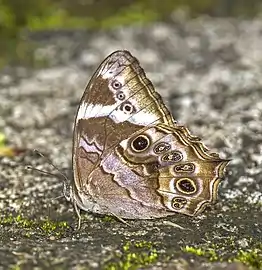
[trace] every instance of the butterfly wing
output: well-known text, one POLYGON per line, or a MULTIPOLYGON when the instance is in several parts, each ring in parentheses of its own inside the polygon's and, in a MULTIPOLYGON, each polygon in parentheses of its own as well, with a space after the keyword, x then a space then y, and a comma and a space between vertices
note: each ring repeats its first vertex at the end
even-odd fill
POLYGON ((169 125, 173 125, 174 119, 164 104, 160 95, 155 91, 151 82, 146 76, 137 59, 132 56, 128 51, 116 51, 107 57, 101 64, 92 77, 88 84, 80 102, 75 122, 76 126, 79 120, 84 119, 103 117, 107 117, 111 119, 116 123, 127 121, 136 125, 142 126, 151 124, 162 123, 169 125))
MULTIPOLYGON (((95 72, 87 86, 80 103, 75 120, 73 140, 73 154, 72 158, 74 175, 73 188, 73 200, 80 208, 101 213, 113 212, 108 208, 108 204, 113 205, 115 200, 115 195, 119 198, 126 198, 128 191, 120 186, 114 181, 112 181, 112 174, 107 173, 101 165, 104 156, 110 154, 114 147, 134 133, 145 127, 162 123, 173 127, 175 122, 172 116, 164 104, 161 97, 154 89, 152 84, 147 78, 138 61, 128 51, 116 51, 105 59, 95 72), (106 194, 113 194, 110 200, 105 200, 106 194)), ((126 199, 123 204, 133 203, 126 199)))
MULTIPOLYGON (((141 202, 145 206, 161 209, 162 205, 167 211, 162 213, 163 216, 175 212, 179 212, 184 214, 193 216, 203 211, 207 205, 211 204, 216 200, 217 190, 220 181, 223 176, 224 169, 228 162, 227 160, 220 159, 218 155, 208 153, 208 150, 197 137, 193 137, 186 128, 182 126, 170 127, 163 125, 155 125, 133 135, 127 139, 122 141, 116 149, 119 158, 125 166, 129 167, 130 171, 129 177, 125 177, 112 167, 111 172, 114 176, 114 180, 124 187, 129 191, 130 196, 141 202), (133 174, 147 180, 146 181, 129 184, 133 174), (144 199, 145 190, 151 194, 151 198, 144 199), (139 145, 139 141, 144 143, 139 145)), ((108 162, 105 158, 104 163, 108 162)))

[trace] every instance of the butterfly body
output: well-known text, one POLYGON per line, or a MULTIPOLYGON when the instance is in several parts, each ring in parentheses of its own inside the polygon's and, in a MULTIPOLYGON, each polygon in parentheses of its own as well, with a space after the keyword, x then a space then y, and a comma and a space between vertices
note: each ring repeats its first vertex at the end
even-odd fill
POLYGON ((207 150, 197 137, 192 136, 184 126, 178 126, 159 95, 155 90, 136 59, 128 51, 117 51, 106 58, 99 67, 88 84, 80 103, 75 121, 73 144, 73 169, 74 173, 73 190, 71 197, 75 207, 88 211, 103 214, 112 214, 120 218, 139 219, 148 219, 172 215, 178 212, 189 215, 195 215, 202 211, 207 205, 215 201, 219 182, 228 161, 220 159, 217 154, 209 154, 207 150))

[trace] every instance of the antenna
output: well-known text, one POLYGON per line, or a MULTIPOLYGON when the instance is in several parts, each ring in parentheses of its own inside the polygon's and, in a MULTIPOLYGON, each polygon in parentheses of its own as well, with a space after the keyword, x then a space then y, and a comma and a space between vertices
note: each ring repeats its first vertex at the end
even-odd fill
MULTIPOLYGON (((67 201, 71 201, 71 190, 70 181, 66 175, 56 166, 53 164, 51 160, 42 153, 36 149, 33 150, 33 151, 45 159, 48 163, 50 165, 57 171, 58 171, 61 176, 62 176, 63 182, 63 194, 67 201)), ((60 177, 56 174, 52 173, 39 169, 36 168, 29 165, 25 167, 28 170, 37 171, 37 172, 58 178, 60 177)))

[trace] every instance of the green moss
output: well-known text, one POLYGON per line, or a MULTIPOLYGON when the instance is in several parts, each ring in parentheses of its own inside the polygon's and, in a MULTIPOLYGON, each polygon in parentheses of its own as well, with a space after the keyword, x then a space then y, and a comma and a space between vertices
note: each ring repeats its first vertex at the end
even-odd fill
POLYGON ((115 218, 112 216, 104 216, 102 219, 102 221, 107 222, 111 222, 115 221, 115 218))
POLYGON ((68 229, 69 227, 67 223, 67 222, 64 221, 56 222, 48 220, 46 220, 41 223, 43 224, 40 224, 40 228, 47 234, 55 233, 56 235, 60 235, 61 231, 64 231, 64 229, 68 229))
POLYGON ((242 262, 243 263, 254 268, 255 269, 262 269, 262 244, 260 249, 255 249, 247 251, 240 250, 237 255, 233 260, 234 261, 242 262))
POLYGON ((193 254, 197 256, 199 256, 207 258, 211 261, 218 261, 218 255, 214 249, 210 248, 209 249, 197 248, 191 246, 187 246, 184 248, 182 248, 182 251, 193 254))
POLYGON ((0 219, 0 225, 5 226, 15 226, 21 229, 23 229, 24 236, 29 237, 34 233, 38 233, 42 235, 54 236, 59 237, 63 235, 68 228, 69 230, 69 225, 64 221, 52 221, 47 218, 44 219, 39 221, 40 220, 31 220, 22 216, 23 215, 17 215, 15 216, 10 214, 7 216, 1 216, 0 219))
POLYGON ((258 242, 254 242, 252 238, 248 239, 248 244, 246 249, 240 248, 239 247, 238 241, 232 237, 224 239, 224 241, 216 244, 208 243, 196 246, 197 247, 189 246, 183 247, 182 250, 186 253, 193 254, 193 255, 205 258, 212 262, 216 261, 225 262, 240 262, 254 269, 262 269, 262 243, 258 242), (232 241, 232 240, 236 240, 237 241, 232 241))
POLYGON ((158 258, 158 254, 156 249, 155 249, 153 244, 151 242, 143 241, 136 241, 134 242, 128 242, 123 245, 121 249, 121 253, 120 254, 116 254, 114 258, 104 265, 103 269, 106 270, 133 270, 142 268, 142 267, 151 265, 156 262, 158 258))

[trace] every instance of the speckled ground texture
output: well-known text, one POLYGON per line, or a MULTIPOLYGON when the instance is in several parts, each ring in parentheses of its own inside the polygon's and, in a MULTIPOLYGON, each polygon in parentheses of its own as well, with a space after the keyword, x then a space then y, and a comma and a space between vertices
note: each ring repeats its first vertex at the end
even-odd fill
POLYGON ((35 33, 30 38, 39 44, 34 56, 40 61, 49 62, 49 67, 36 70, 21 68, 7 68, 0 74, 0 131, 7 136, 10 145, 27 150, 14 158, 0 157, 0 204, 1 214, 0 237, 0 269, 198 269, 246 269, 248 267, 234 261, 240 260, 245 254, 255 258, 255 267, 261 267, 262 225, 262 62, 262 18, 249 20, 201 18, 189 19, 178 14, 167 24, 161 23, 140 27, 121 28, 105 32, 95 32, 75 31, 35 33), (149 221, 129 221, 129 226, 117 220, 86 214, 80 231, 73 230, 77 222, 71 205, 63 198, 55 198, 62 195, 62 181, 55 177, 44 175, 24 169, 28 165, 56 173, 45 159, 32 152, 35 148, 46 155, 58 167, 70 176, 71 166, 71 148, 73 120, 81 96, 87 82, 97 66, 105 56, 117 49, 128 49, 137 58, 178 121, 188 127, 192 134, 200 136, 208 147, 223 157, 232 159, 228 167, 225 179, 220 186, 218 203, 199 216, 194 218, 178 215, 169 218, 149 221), (46 219, 55 224, 63 220, 69 224, 68 228, 48 232, 42 228, 46 219), (15 219, 20 214, 26 221, 33 220, 32 228, 15 219), (185 246, 203 251, 196 255, 185 250, 185 246), (4 222, 11 213, 15 221, 4 222), (130 261, 132 268, 125 268, 130 261), (143 256, 152 263, 148 265, 143 256))

